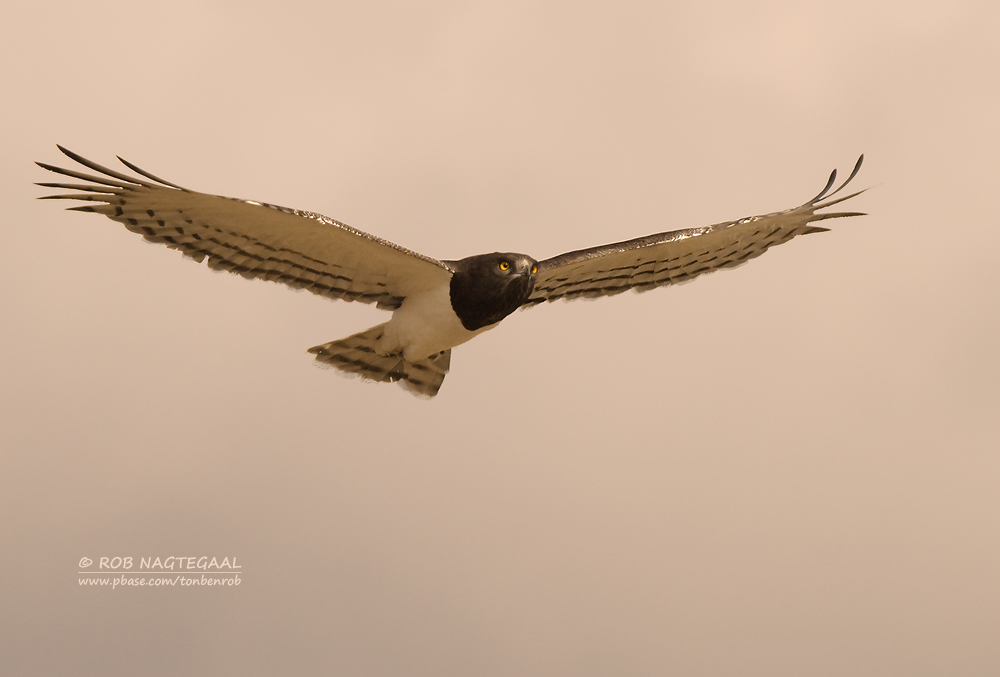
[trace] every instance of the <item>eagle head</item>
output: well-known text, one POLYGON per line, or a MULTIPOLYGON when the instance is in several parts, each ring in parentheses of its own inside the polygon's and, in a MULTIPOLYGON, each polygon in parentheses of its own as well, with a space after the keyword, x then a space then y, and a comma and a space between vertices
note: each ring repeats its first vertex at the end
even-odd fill
POLYGON ((450 284, 450 293, 452 308, 466 329, 473 331, 500 321, 522 305, 532 293, 539 263, 534 259, 522 254, 498 252, 468 257, 457 261, 446 262, 454 271, 450 284))

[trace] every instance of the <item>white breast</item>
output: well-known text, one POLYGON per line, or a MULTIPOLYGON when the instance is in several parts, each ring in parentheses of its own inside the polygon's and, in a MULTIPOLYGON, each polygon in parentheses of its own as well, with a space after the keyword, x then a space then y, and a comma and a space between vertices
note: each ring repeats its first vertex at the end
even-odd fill
POLYGON ((387 353, 402 350, 404 358, 411 362, 421 360, 447 349, 464 343, 479 334, 495 327, 498 323, 473 331, 466 330, 451 307, 450 290, 447 285, 429 291, 407 297, 399 308, 395 310, 391 319, 386 325, 383 346, 387 353))

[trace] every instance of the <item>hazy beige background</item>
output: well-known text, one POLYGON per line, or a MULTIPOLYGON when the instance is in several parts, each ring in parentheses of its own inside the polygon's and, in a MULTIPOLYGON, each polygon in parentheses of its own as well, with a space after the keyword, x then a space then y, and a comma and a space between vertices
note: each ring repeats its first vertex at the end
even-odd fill
POLYGON ((4 225, 0 291, 3 417, 0 432, 0 673, 7 675, 1000 675, 1000 336, 997 211, 1000 89, 1000 15, 994 2, 942 2, 595 3, 163 3, 152 9, 133 2, 25 3, 5 19, 2 62, 4 225), (501 328, 457 350, 440 398, 425 403, 394 387, 361 384, 312 367, 305 349, 383 321, 379 311, 208 271, 94 216, 62 212, 30 183, 52 179, 30 161, 59 161, 57 142, 110 165, 117 153, 182 186, 316 210, 439 258, 510 249, 545 258, 565 250, 793 206, 818 192, 829 170, 867 156, 858 184, 878 186, 852 204, 872 214, 786 245, 741 269, 646 295, 548 306, 510 317, 501 328), (239 589, 82 589, 76 582, 80 557, 235 555, 245 570, 239 589))

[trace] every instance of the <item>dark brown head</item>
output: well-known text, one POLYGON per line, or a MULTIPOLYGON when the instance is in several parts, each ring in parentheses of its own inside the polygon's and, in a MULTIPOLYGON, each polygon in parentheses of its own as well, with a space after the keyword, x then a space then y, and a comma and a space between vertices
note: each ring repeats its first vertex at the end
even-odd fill
POLYGON ((523 254, 509 253, 493 253, 469 257, 458 261, 447 262, 455 271, 450 284, 450 292, 452 308, 466 329, 472 331, 498 322, 521 306, 532 293, 538 266, 537 261, 523 254))

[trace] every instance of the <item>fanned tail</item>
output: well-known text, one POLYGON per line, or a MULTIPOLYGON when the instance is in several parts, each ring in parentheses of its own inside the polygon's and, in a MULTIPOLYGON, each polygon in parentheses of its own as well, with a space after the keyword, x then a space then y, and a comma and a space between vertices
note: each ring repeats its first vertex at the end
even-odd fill
POLYGON ((315 355, 317 366, 335 369, 349 376, 359 376, 364 380, 379 382, 396 382, 414 395, 430 398, 437 394, 450 367, 450 348, 423 360, 409 362, 399 353, 386 355, 379 351, 379 345, 384 335, 385 323, 345 338, 310 348, 308 352, 315 355))

